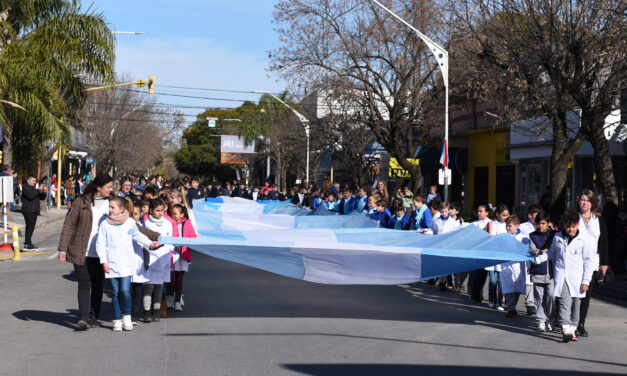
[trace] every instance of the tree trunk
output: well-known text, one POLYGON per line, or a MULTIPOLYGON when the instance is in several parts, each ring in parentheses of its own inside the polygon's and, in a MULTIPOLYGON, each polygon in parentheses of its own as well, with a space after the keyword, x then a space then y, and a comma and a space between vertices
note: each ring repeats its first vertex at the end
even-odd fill
POLYGON ((565 188, 567 180, 568 169, 568 165, 573 159, 576 153, 583 144, 585 140, 581 131, 577 133, 574 139, 569 140, 567 132, 567 122, 566 111, 557 111, 551 114, 552 132, 552 149, 550 171, 550 186, 551 190, 550 194, 551 198, 550 211, 551 218, 554 223, 560 218, 566 207, 565 200, 565 188))
POLYGON ((11 129, 7 125, 3 130, 3 141, 4 143, 2 152, 2 164, 6 164, 7 165, 12 166, 12 154, 11 133, 11 129))
POLYGON ((609 144, 605 136, 603 127, 604 123, 600 126, 595 126, 590 134, 589 139, 594 150, 594 157, 593 157, 596 174, 602 190, 604 198, 609 200, 618 206, 618 197, 613 170, 613 166, 609 151, 609 144))

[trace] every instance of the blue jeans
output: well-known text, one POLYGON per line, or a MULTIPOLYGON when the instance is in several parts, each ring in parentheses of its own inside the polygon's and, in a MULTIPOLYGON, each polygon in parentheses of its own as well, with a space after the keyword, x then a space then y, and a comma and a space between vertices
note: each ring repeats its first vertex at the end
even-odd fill
POLYGON ((494 303, 501 305, 503 301, 503 295, 501 290, 500 281, 500 272, 489 270, 489 286, 488 290, 489 294, 489 302, 494 303))
POLYGON ((122 319, 122 316, 131 315, 131 295, 130 291, 131 283, 131 276, 125 276, 127 277, 110 278, 112 289, 113 295, 112 297, 114 320, 122 319))

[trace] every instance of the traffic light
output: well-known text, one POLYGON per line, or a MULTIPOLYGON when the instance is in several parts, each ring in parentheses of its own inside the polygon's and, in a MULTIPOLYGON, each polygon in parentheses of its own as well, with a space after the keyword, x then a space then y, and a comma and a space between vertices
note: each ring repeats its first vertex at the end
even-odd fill
POLYGON ((149 77, 148 75, 148 83, 147 81, 148 87, 148 93, 150 94, 154 94, 155 77, 154 75, 150 75, 149 77))

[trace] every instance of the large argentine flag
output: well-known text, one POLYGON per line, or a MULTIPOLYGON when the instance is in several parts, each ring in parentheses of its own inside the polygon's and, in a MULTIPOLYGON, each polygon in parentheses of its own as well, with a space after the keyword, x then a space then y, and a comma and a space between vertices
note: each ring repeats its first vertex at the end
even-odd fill
POLYGON ((438 236, 420 234, 412 231, 402 231, 378 228, 376 222, 361 214, 342 216, 312 216, 306 211, 290 204, 273 202, 265 204, 242 199, 223 198, 202 204, 194 202, 194 212, 199 232, 199 239, 161 238, 162 243, 188 246, 201 253, 261 269, 288 277, 326 284, 394 284, 409 283, 452 273, 478 269, 510 261, 528 261, 528 248, 507 234, 492 236, 473 225, 455 232, 438 236))

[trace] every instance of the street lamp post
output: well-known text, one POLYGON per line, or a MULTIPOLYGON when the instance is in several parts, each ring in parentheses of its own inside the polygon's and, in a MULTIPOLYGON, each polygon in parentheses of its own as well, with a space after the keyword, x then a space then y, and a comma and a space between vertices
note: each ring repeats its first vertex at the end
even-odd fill
POLYGON ((309 185, 309 173, 310 155, 309 157, 310 151, 310 131, 309 120, 303 115, 279 98, 273 94, 269 92, 263 91, 255 91, 255 93, 260 94, 268 94, 291 110, 300 120, 305 130, 306 136, 306 175, 305 180, 307 188, 309 185))
POLYGON ((448 202, 448 187, 449 183, 446 171, 448 168, 448 125, 449 115, 448 104, 449 100, 448 95, 449 53, 442 47, 426 36, 413 26, 379 2, 378 0, 370 0, 388 13, 400 21, 416 33, 423 41, 431 51, 435 57, 441 69, 445 88, 445 120, 444 143, 444 151, 445 155, 444 162, 444 200, 448 202))

